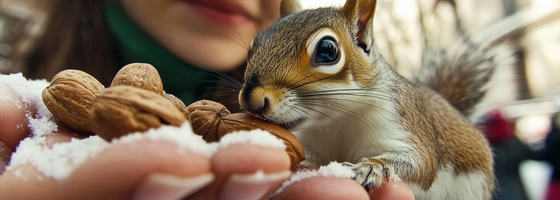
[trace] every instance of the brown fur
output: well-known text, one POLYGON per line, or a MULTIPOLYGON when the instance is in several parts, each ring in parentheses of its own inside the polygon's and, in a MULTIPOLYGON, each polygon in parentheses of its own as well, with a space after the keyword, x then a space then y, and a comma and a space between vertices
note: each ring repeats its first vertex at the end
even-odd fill
POLYGON ((474 107, 481 102, 487 90, 484 86, 491 78, 500 63, 496 58, 496 53, 466 40, 457 39, 459 40, 453 44, 457 48, 461 49, 461 54, 457 55, 459 50, 449 50, 432 47, 426 47, 423 66, 418 73, 419 75, 415 77, 415 83, 427 86, 441 95, 452 105, 464 115, 469 116, 472 112, 474 107))
MULTIPOLYGON (((271 122, 275 116, 281 124, 285 118, 270 114, 283 109, 301 109, 293 112, 298 113, 303 108, 281 107, 280 102, 286 103, 291 101, 284 92, 295 92, 289 98, 300 98, 297 93, 314 92, 321 92, 325 85, 333 86, 334 91, 355 88, 355 82, 362 90, 360 101, 370 101, 361 107, 355 105, 363 102, 347 101, 336 102, 338 97, 330 97, 329 101, 338 106, 332 109, 347 108, 343 114, 369 113, 374 120, 377 114, 369 111, 384 112, 374 106, 382 100, 375 99, 376 88, 382 88, 382 97, 386 97, 396 109, 396 113, 391 113, 388 122, 396 125, 379 125, 377 121, 368 121, 372 126, 372 130, 388 130, 388 133, 371 131, 357 128, 358 132, 338 135, 350 138, 336 151, 325 153, 330 150, 315 147, 313 154, 328 154, 329 161, 356 162, 354 155, 363 156, 357 164, 346 163, 367 182, 361 182, 366 187, 378 187, 380 183, 378 178, 389 178, 392 173, 398 174, 405 182, 419 186, 425 192, 429 192, 441 171, 450 170, 456 175, 481 172, 485 175, 485 183, 484 199, 489 199, 494 185, 493 162, 491 151, 486 140, 479 130, 456 109, 454 102, 449 103, 446 98, 456 95, 458 100, 472 94, 460 89, 445 90, 443 97, 427 87, 411 83, 394 72, 383 59, 373 43, 371 28, 376 1, 358 0, 349 0, 342 9, 318 9, 310 13, 304 11, 284 18, 256 37, 249 53, 248 67, 245 76, 246 82, 239 96, 240 104, 250 112, 264 117, 269 114, 271 122), (341 69, 330 74, 317 71, 307 51, 309 42, 322 28, 328 28, 336 34, 338 44, 345 54, 345 63, 341 69), (358 134, 372 134, 398 145, 400 142, 412 145, 412 150, 404 148, 381 152, 362 150, 368 146, 355 146, 361 138, 376 139, 358 134), (402 134, 400 139, 387 139, 384 134, 394 134, 402 134), (363 99, 366 95, 371 95, 371 99, 363 99), (375 129, 376 126, 382 127, 388 129, 375 129)), ((306 102, 304 97, 291 106, 308 102, 310 110, 323 109, 315 103, 321 96, 306 102)), ((305 140, 316 142, 321 139, 309 136, 305 140)), ((346 127, 342 131, 355 130, 346 127)), ((484 84, 476 84, 472 87, 479 87, 484 84)), ((354 123, 356 125, 366 127, 364 124, 354 123)), ((384 145, 383 150, 392 149, 384 145)), ((484 70, 480 73, 487 73, 492 71, 484 70)), ((317 121, 319 126, 325 125, 317 121)), ((377 143, 361 143, 367 145, 377 143)), ((328 157, 316 156, 320 159, 328 157)))
POLYGON ((466 119, 444 99, 440 95, 425 87, 409 85, 403 79, 401 83, 396 83, 396 87, 394 93, 406 96, 408 99, 396 98, 400 116, 405 127, 414 134, 410 139, 411 142, 421 148, 417 148, 419 154, 425 162, 421 169, 413 173, 403 174, 403 179, 412 182, 417 183, 427 190, 435 179, 438 168, 440 169, 448 165, 453 166, 454 173, 457 174, 479 171, 484 172, 488 178, 488 182, 486 194, 490 194, 494 183, 492 156, 488 143, 484 137, 476 127, 466 119))

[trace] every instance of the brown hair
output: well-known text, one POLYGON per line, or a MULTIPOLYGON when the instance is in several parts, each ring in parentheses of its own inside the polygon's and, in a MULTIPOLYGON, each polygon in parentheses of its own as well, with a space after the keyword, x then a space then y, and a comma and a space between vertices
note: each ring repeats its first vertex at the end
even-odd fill
POLYGON ((104 85, 108 85, 119 68, 116 58, 112 52, 111 43, 111 36, 106 25, 103 14, 104 4, 104 0, 74 0, 70 1, 60 0, 42 0, 49 1, 49 5, 46 6, 49 18, 47 19, 44 32, 36 41, 30 50, 19 55, 15 55, 15 62, 23 66, 22 71, 25 77, 33 79, 39 79, 44 78, 49 80, 57 73, 62 70, 70 68, 82 70, 92 75, 101 81, 104 85))

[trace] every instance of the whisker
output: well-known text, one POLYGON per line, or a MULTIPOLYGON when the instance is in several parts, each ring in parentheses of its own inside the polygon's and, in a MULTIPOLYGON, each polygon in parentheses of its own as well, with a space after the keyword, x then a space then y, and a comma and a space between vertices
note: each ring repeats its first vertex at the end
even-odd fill
MULTIPOLYGON (((308 82, 300 83, 307 79, 309 78, 307 77, 305 77, 296 82, 286 86, 289 89, 294 90, 301 87, 314 83, 320 82, 321 81, 326 80, 330 78, 330 76, 328 76, 320 79, 308 82)), ((383 81, 388 81, 389 79, 384 78, 380 78, 380 73, 378 74, 372 76, 374 77, 370 78, 376 81, 374 82, 383 81)), ((359 80, 361 79, 354 79, 354 81, 359 80)), ((378 83, 377 83, 373 85, 378 85, 378 83)))
POLYGON ((285 85, 285 87, 291 90, 296 89, 297 87, 300 83, 301 82, 307 79, 305 76, 304 78, 302 78, 299 80, 287 85, 285 85))
POLYGON ((253 35, 253 38, 257 37, 255 36, 257 35, 261 32, 259 31, 258 30, 257 26, 254 22, 253 25, 255 31, 253 35))
POLYGON ((244 45, 244 47, 248 52, 249 50, 249 48, 239 33, 236 28, 232 25, 231 26, 234 30, 238 36, 241 40, 244 45))
MULTIPOLYGON (((286 113, 283 115, 290 115, 290 117, 288 118, 296 119, 296 118, 292 112, 289 111, 291 111, 299 113, 301 115, 302 115, 301 112, 303 110, 299 109, 298 109, 294 107, 290 106, 292 109, 290 110, 286 113)), ((291 122, 287 125, 291 126, 295 125, 294 122, 291 122)), ((303 112, 305 113, 304 110, 303 112)))
POLYGON ((342 103, 336 102, 337 101, 342 101, 351 102, 364 105, 371 106, 373 107, 384 111, 390 113, 390 111, 377 105, 376 105, 369 103, 356 100, 346 99, 329 98, 327 99, 315 99, 307 98, 309 99, 295 100, 293 101, 306 102, 310 101, 319 102, 327 100, 332 100, 327 103, 340 104, 342 103))
MULTIPOLYGON (((302 102, 294 104, 300 106, 309 108, 313 107, 317 107, 324 108, 325 105, 320 102, 302 102)), ((334 104, 328 106, 330 107, 328 108, 336 110, 338 112, 346 114, 349 114, 351 111, 343 106, 342 106, 334 104)), ((313 109, 317 112, 322 114, 323 115, 327 116, 332 119, 340 123, 340 121, 339 121, 333 117, 317 110, 315 109, 313 109)))
MULTIPOLYGON (((364 117, 356 113, 342 105, 338 105, 337 103, 332 103, 334 104, 329 105, 329 108, 334 111, 350 116, 351 116, 364 121, 373 126, 377 126, 374 123, 368 120, 364 117)), ((313 102, 308 101, 304 102, 301 102, 306 104, 306 106, 319 106, 324 107, 324 103, 323 105, 322 102, 313 102)))
MULTIPOLYGON (((210 69, 206 69, 210 72, 209 75, 210 75, 217 78, 222 81, 226 82, 237 87, 237 89, 241 89, 243 84, 238 81, 234 78, 226 73, 222 72, 220 72, 210 69)), ((208 80, 205 82, 216 82, 216 81, 212 80, 208 80)))
MULTIPOLYGON (((236 43, 241 47, 247 51, 248 53, 249 49, 237 41, 232 38, 231 38, 224 34, 220 34, 223 36, 231 40, 236 43)), ((235 30, 236 32, 238 31, 236 30, 235 30)))
POLYGON ((205 80, 202 82, 209 83, 213 83, 217 84, 222 83, 224 83, 220 85, 227 86, 230 88, 238 90, 241 90, 242 86, 240 83, 228 80, 222 79, 220 80, 205 80))
POLYGON ((392 100, 391 96, 387 95, 380 94, 376 94, 362 93, 364 94, 356 93, 326 93, 324 94, 317 94, 303 95, 299 95, 298 93, 298 97, 302 99, 315 99, 320 100, 319 96, 320 97, 325 98, 325 97, 333 100, 345 100, 340 98, 334 97, 328 97, 331 96, 348 96, 365 97, 369 97, 381 100, 390 101, 392 100))
POLYGON ((289 89, 294 90, 299 88, 313 83, 320 82, 320 81, 328 79, 330 77, 325 77, 317 80, 304 83, 298 84, 300 85, 294 85, 306 79, 308 78, 306 77, 304 78, 303 78, 299 81, 298 81, 290 86, 287 86, 289 89))
POLYGON ((392 96, 389 94, 383 93, 377 90, 381 89, 379 88, 370 88, 364 89, 359 88, 355 89, 337 89, 317 91, 300 91, 296 93, 298 98, 322 97, 327 96, 332 96, 333 99, 337 99, 334 96, 350 96, 366 97, 370 97, 374 98, 388 101, 392 100, 392 96))
POLYGON ((298 94, 306 94, 323 93, 332 92, 349 91, 366 91, 377 92, 374 90, 378 90, 381 88, 353 88, 351 89, 333 89, 329 90, 311 91, 298 91, 298 94))
POLYGON ((230 99, 226 100, 222 100, 223 104, 226 105, 233 106, 229 108, 230 112, 235 113, 241 112, 243 109, 239 103, 236 99, 230 99))
POLYGON ((286 72, 284 73, 283 73, 280 84, 277 85, 276 89, 285 88, 283 87, 290 88, 285 84, 288 83, 289 74, 291 73, 286 72))
MULTIPOLYGON (((318 110, 309 105, 305 105, 301 103, 297 103, 294 105, 297 105, 306 109, 310 110, 328 118, 332 119, 334 122, 338 123, 342 123, 341 121, 336 118, 332 117, 332 116, 318 110)), ((328 132, 324 129, 325 125, 324 122, 321 122, 318 117, 316 117, 312 115, 309 115, 321 126, 323 130, 323 132, 328 132)))
MULTIPOLYGON (((319 126, 323 131, 323 133, 326 133, 325 127, 324 123, 319 120, 320 119, 302 109, 294 106, 290 106, 293 110, 297 112, 299 109, 300 112, 297 113, 300 113, 301 116, 302 114, 301 113, 302 112, 307 116, 313 119, 319 126)), ((331 117, 321 112, 309 107, 303 105, 299 105, 299 106, 307 109, 318 113, 328 117, 331 117)), ((333 120, 337 120, 335 119, 333 118, 333 120)))
POLYGON ((311 95, 316 94, 330 94, 338 92, 354 92, 359 93, 357 92, 364 93, 373 93, 375 92, 382 93, 381 90, 383 88, 377 87, 373 87, 371 88, 350 88, 332 89, 326 90, 306 91, 298 91, 297 94, 311 95))
POLYGON ((210 90, 215 90, 213 91, 220 89, 221 89, 222 92, 227 92, 228 94, 237 95, 240 91, 240 90, 230 87, 231 88, 226 87, 214 86, 208 86, 204 87, 205 89, 210 90))

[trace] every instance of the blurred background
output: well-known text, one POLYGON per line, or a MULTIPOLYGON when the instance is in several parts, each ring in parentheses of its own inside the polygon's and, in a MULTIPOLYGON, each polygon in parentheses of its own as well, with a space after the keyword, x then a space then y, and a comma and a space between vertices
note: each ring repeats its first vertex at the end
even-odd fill
MULTIPOLYGON (((494 150, 496 163, 496 173, 499 185, 494 199, 523 200, 560 199, 560 119, 557 115, 560 105, 560 36, 560 1, 556 0, 379 0, 374 25, 376 36, 376 42, 388 62, 405 77, 410 77, 419 68, 422 61, 422 53, 427 44, 441 42, 447 36, 458 32, 468 36, 471 40, 496 45, 508 45, 515 50, 517 83, 519 95, 516 101, 501 105, 496 105, 487 115, 487 120, 481 125, 494 150)), ((29 49, 33 43, 34 39, 42 33, 45 14, 40 0, 1 0, 0 5, 0 73, 9 73, 21 71, 11 63, 15 53, 29 49)), ((300 0, 303 8, 310 8, 335 5, 340 6, 344 4, 345 0, 300 0)))

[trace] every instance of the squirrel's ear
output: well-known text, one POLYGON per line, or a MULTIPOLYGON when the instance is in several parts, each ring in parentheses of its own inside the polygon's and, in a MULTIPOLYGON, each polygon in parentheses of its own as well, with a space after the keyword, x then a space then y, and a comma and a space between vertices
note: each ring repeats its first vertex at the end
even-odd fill
POLYGON ((356 27, 355 32, 353 33, 356 38, 357 45, 363 48, 365 52, 369 52, 373 43, 373 18, 374 18, 377 1, 375 0, 347 0, 345 4, 341 9, 341 11, 346 18, 356 27))
POLYGON ((299 0, 283 0, 281 1, 280 10, 281 16, 284 16, 288 14, 296 12, 301 10, 301 6, 299 2, 299 0))

